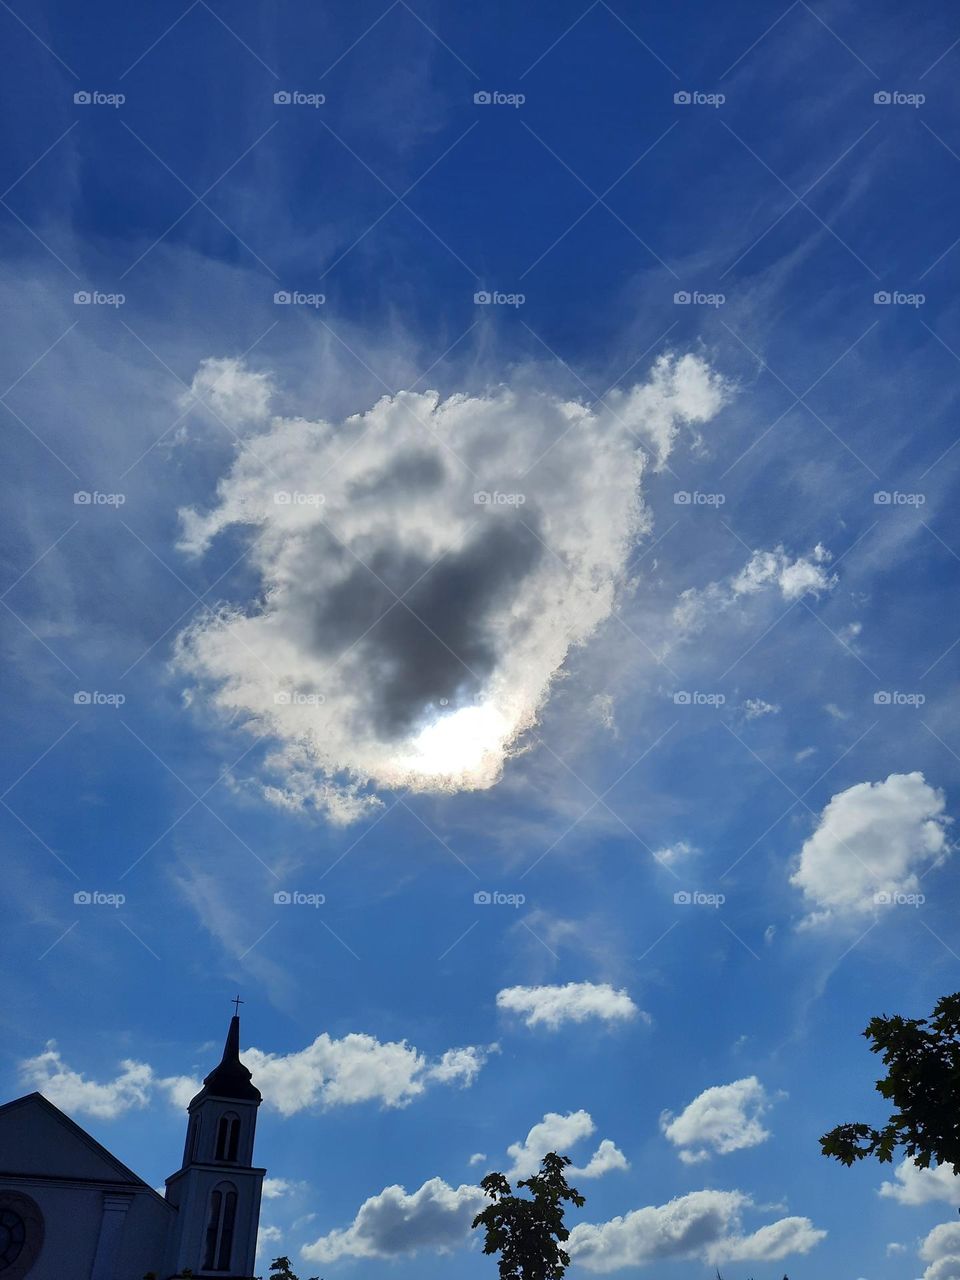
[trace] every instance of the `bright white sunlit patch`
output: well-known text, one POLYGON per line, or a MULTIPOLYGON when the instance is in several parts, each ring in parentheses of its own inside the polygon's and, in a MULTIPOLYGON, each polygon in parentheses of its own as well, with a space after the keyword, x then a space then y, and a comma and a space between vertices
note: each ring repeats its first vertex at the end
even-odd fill
POLYGON ((467 786, 485 785, 486 774, 499 767, 505 743, 514 735, 515 727, 507 717, 491 704, 461 708, 439 718, 424 728, 411 744, 411 750, 397 761, 399 769, 440 784, 467 786))

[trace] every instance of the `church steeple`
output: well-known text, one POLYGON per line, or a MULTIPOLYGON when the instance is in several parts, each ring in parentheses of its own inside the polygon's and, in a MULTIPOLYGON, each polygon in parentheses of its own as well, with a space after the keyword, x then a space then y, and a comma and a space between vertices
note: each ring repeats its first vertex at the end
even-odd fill
POLYGON ((239 1015, 231 1017, 221 1060, 205 1078, 201 1089, 191 1100, 182 1169, 167 1180, 167 1200, 178 1208, 178 1223, 168 1265, 177 1273, 190 1268, 196 1276, 217 1276, 224 1280, 253 1275, 262 1182, 266 1170, 252 1165, 257 1110, 262 1100, 248 1069, 240 1060, 239 1015))

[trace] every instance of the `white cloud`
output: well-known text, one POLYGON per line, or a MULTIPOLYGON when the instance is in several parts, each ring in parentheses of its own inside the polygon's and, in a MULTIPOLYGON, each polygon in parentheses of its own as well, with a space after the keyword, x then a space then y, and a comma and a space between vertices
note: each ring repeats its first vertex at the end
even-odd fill
POLYGON ((960 1223, 952 1222, 938 1225, 931 1230, 921 1244, 919 1251, 920 1258, 929 1264, 923 1274, 923 1280, 960 1280, 960 1223))
POLYGON ((241 361, 234 358, 211 358, 202 361, 192 380, 190 391, 183 394, 180 399, 181 406, 186 407, 197 400, 212 410, 222 423, 233 430, 264 419, 268 416, 272 390, 270 376, 249 371, 241 361))
MULTIPOLYGON (((506 1174, 509 1179, 527 1178, 538 1170, 542 1159, 548 1152, 554 1151, 567 1156, 573 1146, 594 1134, 596 1126, 588 1111, 580 1110, 569 1114, 546 1113, 541 1121, 532 1127, 523 1141, 511 1144, 506 1151, 512 1163, 506 1174)), ((581 1167, 571 1166, 567 1173, 570 1178, 593 1178, 615 1169, 627 1169, 629 1165, 623 1153, 608 1139, 604 1139, 586 1165, 581 1167)))
POLYGON ((827 569, 831 555, 821 544, 817 544, 810 553, 792 558, 781 544, 771 551, 755 550, 744 567, 730 578, 709 584, 703 589, 690 588, 681 593, 673 612, 674 622, 682 632, 700 632, 713 616, 730 610, 752 596, 771 588, 778 591, 783 600, 793 603, 808 594, 818 596, 832 589, 838 580, 827 569))
POLYGON ((329 1264, 345 1257, 364 1258, 385 1258, 414 1254, 422 1250, 446 1252, 463 1243, 473 1218, 487 1200, 479 1186, 463 1185, 455 1189, 439 1178, 432 1178, 410 1195, 399 1185, 390 1186, 364 1202, 351 1225, 345 1229, 335 1230, 304 1247, 301 1252, 305 1259, 329 1264))
MULTIPOLYGON (((267 798, 292 810, 317 808, 335 821, 351 821, 377 803, 369 787, 439 792, 493 786, 521 735, 533 725, 568 654, 610 617, 632 545, 649 522, 638 490, 644 461, 636 436, 650 440, 658 463, 664 460, 681 424, 704 423, 722 407, 728 388, 699 357, 660 358, 647 383, 595 407, 506 386, 484 396, 397 393, 340 425, 274 417, 261 433, 245 436, 208 512, 183 511, 183 549, 201 554, 224 529, 245 525, 256 535, 249 558, 262 584, 256 601, 199 618, 177 640, 178 670, 207 690, 215 708, 277 744, 267 762, 267 798)), ((242 400, 246 373, 210 367, 220 380, 218 394, 242 400)), ((263 417, 266 392, 260 382, 250 391, 252 418, 263 417)))
POLYGON ((681 839, 659 849, 653 855, 657 860, 667 866, 672 866, 699 852, 688 840, 681 839))
POLYGON ((738 1191, 701 1190, 676 1198, 665 1205, 644 1207, 599 1224, 580 1224, 573 1228, 567 1247, 576 1264, 592 1272, 605 1273, 675 1258, 699 1258, 711 1264, 726 1261, 773 1261, 794 1253, 806 1253, 826 1235, 806 1218, 792 1217, 773 1222, 748 1235, 742 1235, 741 1213, 753 1206, 751 1198, 738 1191))
POLYGON ((951 1203, 955 1202, 960 1194, 960 1182, 951 1164, 943 1164, 928 1168, 920 1168, 912 1159, 904 1158, 894 1171, 894 1181, 883 1181, 879 1191, 880 1195, 897 1200, 901 1204, 914 1206, 941 1200, 951 1203))
POLYGON ((282 1197, 291 1193, 294 1189, 294 1184, 286 1179, 265 1177, 263 1181, 262 1188, 262 1194, 265 1199, 273 1199, 282 1197))
POLYGON ((488 1049, 469 1047, 446 1051, 440 1058, 432 1062, 407 1042, 380 1042, 369 1035, 353 1033, 336 1040, 324 1032, 305 1048, 282 1056, 249 1048, 242 1055, 266 1101, 287 1116, 315 1106, 330 1107, 376 1101, 387 1107, 403 1107, 434 1082, 470 1085, 486 1060, 488 1049))
POLYGON ((580 1023, 590 1019, 599 1019, 609 1022, 629 1020, 640 1014, 645 1019, 625 989, 616 989, 607 983, 571 982, 564 985, 548 985, 533 987, 517 986, 501 990, 497 996, 497 1005, 499 1009, 523 1015, 526 1026, 542 1025, 554 1031, 567 1023, 580 1023))
POLYGON ((486 1153, 478 1152, 471 1155, 468 1162, 470 1166, 473 1166, 487 1162, 487 1157, 486 1153))
POLYGON ((164 1092, 174 1104, 184 1108, 200 1087, 200 1083, 188 1077, 159 1077, 150 1065, 128 1059, 121 1061, 120 1070, 113 1079, 101 1083, 89 1079, 66 1064, 54 1042, 49 1041, 43 1053, 20 1062, 20 1077, 24 1086, 37 1090, 68 1114, 86 1114, 102 1119, 114 1119, 133 1109, 138 1109, 147 1105, 156 1091, 164 1092))
POLYGON ((710 1087, 702 1092, 675 1117, 669 1110, 661 1115, 661 1129, 668 1140, 676 1146, 682 1162, 692 1164, 706 1160, 713 1154, 724 1154, 759 1145, 771 1135, 761 1124, 761 1118, 771 1105, 771 1100, 755 1075, 726 1085, 710 1087))
MULTIPOLYGON (((323 1033, 304 1049, 284 1055, 266 1053, 251 1047, 240 1054, 264 1096, 265 1104, 288 1116, 312 1107, 332 1107, 376 1101, 387 1107, 403 1107, 433 1084, 471 1085, 491 1052, 498 1046, 451 1048, 432 1061, 406 1041, 382 1043, 369 1035, 354 1033, 337 1040, 323 1033)), ((174 1105, 184 1108, 202 1084, 187 1077, 161 1077, 147 1064, 125 1059, 116 1078, 103 1084, 91 1081, 65 1064, 52 1041, 41 1054, 21 1063, 21 1077, 25 1085, 37 1089, 63 1110, 111 1119, 148 1104, 156 1093, 165 1094, 174 1105)))
POLYGON ((950 853, 946 832, 945 798, 942 792, 928 785, 919 771, 908 774, 892 774, 883 782, 857 784, 833 796, 822 812, 816 831, 804 842, 791 883, 802 890, 809 906, 816 909, 806 923, 816 923, 834 916, 875 910, 875 894, 893 895, 915 893, 919 887, 918 871, 933 865, 950 853))
POLYGON ((762 699, 758 698, 756 699, 747 699, 743 704, 743 709, 747 719, 754 719, 769 715, 775 715, 779 713, 781 709, 780 705, 767 702, 762 699))

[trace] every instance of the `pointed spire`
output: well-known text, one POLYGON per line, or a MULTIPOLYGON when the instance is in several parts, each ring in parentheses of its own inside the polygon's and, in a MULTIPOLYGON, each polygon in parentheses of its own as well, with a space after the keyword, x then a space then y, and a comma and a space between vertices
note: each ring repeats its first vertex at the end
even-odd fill
POLYGON ((261 1102, 261 1093, 252 1083, 251 1073, 240 1060, 239 1015, 234 1014, 230 1022, 220 1063, 205 1077, 203 1090, 191 1101, 191 1107, 206 1096, 212 1096, 257 1102, 261 1102))

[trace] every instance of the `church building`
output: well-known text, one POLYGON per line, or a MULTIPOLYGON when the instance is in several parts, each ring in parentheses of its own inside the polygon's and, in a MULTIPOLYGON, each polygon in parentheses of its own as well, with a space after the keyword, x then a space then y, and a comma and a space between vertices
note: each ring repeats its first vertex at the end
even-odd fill
POLYGON ((250 1280, 254 1272, 262 1183, 266 1171, 252 1163, 256 1121, 261 1095, 239 1057, 239 1016, 232 1017, 222 1057, 189 1105, 182 1167, 166 1180, 165 1195, 160 1195, 41 1094, 34 1092, 0 1107, 0 1280, 167 1280, 186 1274, 223 1280, 250 1280))

